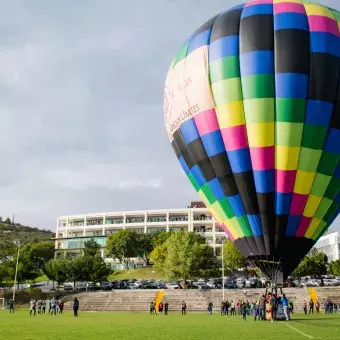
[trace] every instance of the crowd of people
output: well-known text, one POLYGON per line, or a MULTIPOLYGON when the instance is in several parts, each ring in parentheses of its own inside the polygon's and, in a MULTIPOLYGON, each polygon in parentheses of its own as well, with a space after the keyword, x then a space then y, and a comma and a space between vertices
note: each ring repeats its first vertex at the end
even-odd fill
MULTIPOLYGON (((314 314, 314 310, 316 314, 320 314, 320 304, 318 300, 314 302, 311 298, 308 304, 306 300, 304 301, 303 308, 305 314, 314 314)), ((326 314, 330 314, 337 313, 339 309, 340 312, 340 304, 334 303, 331 299, 327 299, 324 303, 324 313, 326 314)))
MULTIPOLYGON (((285 294, 279 295, 273 293, 269 293, 262 296, 255 301, 243 300, 236 300, 238 301, 228 300, 222 301, 220 305, 220 315, 237 315, 241 316, 242 320, 246 321, 248 316, 252 316, 255 321, 267 320, 276 321, 279 319, 289 321, 294 313, 294 303, 288 299, 285 294)), ((149 307, 150 314, 161 315, 168 315, 169 307, 169 302, 161 302, 157 305, 154 301, 151 301, 149 307)), ((311 299, 308 303, 304 300, 303 309, 305 314, 314 314, 314 310, 318 315, 320 312, 320 303, 311 299)), ((333 303, 331 300, 327 300, 324 304, 324 308, 325 314, 330 314, 340 312, 340 304, 333 303)), ((187 303, 183 300, 181 304, 181 315, 187 315, 187 303)), ((214 305, 211 300, 206 307, 209 315, 213 314, 214 305)))
MULTIPOLYGON (((43 300, 39 299, 38 301, 32 298, 29 303, 30 307, 29 314, 34 316, 38 313, 39 314, 46 314, 46 312, 51 315, 63 314, 64 306, 64 302, 53 297, 51 300, 43 300)), ((77 298, 75 297, 73 302, 73 306, 74 318, 78 317, 79 302, 77 298)))
MULTIPOLYGON (((270 312, 270 317, 273 322, 277 319, 277 312, 281 304, 285 319, 290 321, 290 314, 292 314, 294 309, 293 303, 287 299, 284 293, 282 297, 270 293, 267 295, 263 295, 255 301, 244 300, 232 301, 222 301, 220 307, 220 315, 238 315, 242 316, 242 320, 246 321, 247 317, 252 315, 255 321, 266 320, 266 313, 270 312)), ((209 301, 207 309, 210 316, 213 312, 213 302, 209 301)))
POLYGON ((167 301, 164 303, 161 301, 157 306, 155 302, 151 301, 149 308, 150 315, 151 314, 155 314, 155 315, 159 314, 162 315, 164 310, 164 315, 168 315, 169 304, 167 301))
POLYGON ((64 305, 63 301, 55 299, 54 297, 50 300, 43 300, 39 299, 37 302, 33 297, 30 301, 30 315, 31 315, 35 316, 38 312, 38 314, 46 314, 46 310, 47 308, 47 313, 53 315, 61 314, 63 313, 64 305))

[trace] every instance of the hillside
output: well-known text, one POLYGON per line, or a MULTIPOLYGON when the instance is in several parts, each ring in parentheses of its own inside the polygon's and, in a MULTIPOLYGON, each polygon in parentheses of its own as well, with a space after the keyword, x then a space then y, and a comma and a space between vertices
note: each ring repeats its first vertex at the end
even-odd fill
POLYGON ((148 268, 142 268, 127 270, 122 270, 116 271, 110 276, 110 280, 115 280, 134 279, 144 280, 147 279, 153 279, 164 280, 166 279, 164 275, 151 267, 146 267, 148 268))
POLYGON ((36 228, 25 226, 18 223, 13 224, 7 222, 0 222, 0 238, 1 242, 9 242, 20 241, 25 244, 26 243, 37 243, 35 242, 50 240, 50 238, 54 236, 53 232, 49 230, 43 230, 36 228))

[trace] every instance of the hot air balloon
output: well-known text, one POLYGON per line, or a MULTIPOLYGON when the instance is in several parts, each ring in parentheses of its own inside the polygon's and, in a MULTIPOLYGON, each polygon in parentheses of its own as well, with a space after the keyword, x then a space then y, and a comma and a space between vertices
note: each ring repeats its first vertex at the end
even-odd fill
POLYGON ((172 63, 166 79, 164 95, 164 111, 166 130, 178 160, 190 181, 217 221, 241 252, 275 283, 281 281, 289 275, 340 213, 340 95, 339 87, 340 55, 340 12, 322 5, 298 0, 253 0, 220 13, 205 23, 186 39, 172 63))

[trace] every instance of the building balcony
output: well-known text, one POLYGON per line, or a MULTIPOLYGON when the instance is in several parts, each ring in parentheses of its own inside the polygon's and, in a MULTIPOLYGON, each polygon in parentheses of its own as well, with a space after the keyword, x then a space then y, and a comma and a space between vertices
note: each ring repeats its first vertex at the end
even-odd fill
POLYGON ((111 225, 122 224, 124 223, 124 219, 123 218, 115 219, 108 219, 108 217, 105 221, 105 225, 111 225))

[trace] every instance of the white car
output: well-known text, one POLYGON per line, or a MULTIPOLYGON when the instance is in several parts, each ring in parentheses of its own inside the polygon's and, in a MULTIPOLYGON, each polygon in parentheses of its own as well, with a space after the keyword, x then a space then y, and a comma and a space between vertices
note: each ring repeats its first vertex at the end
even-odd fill
POLYGON ((166 286, 167 289, 180 289, 179 285, 176 283, 167 283, 166 286))
POLYGON ((76 290, 86 290, 86 283, 84 282, 80 282, 76 283, 76 290))

